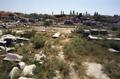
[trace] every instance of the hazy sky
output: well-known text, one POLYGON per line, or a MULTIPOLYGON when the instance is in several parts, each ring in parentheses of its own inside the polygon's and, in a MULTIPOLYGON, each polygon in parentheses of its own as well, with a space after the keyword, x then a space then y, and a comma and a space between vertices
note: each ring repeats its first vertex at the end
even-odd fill
POLYGON ((60 13, 61 10, 63 10, 66 12, 64 13, 68 13, 71 11, 69 10, 74 10, 80 12, 84 12, 88 11, 90 13, 95 13, 93 12, 97 11, 102 14, 106 14, 104 15, 109 14, 107 15, 119 14, 120 16, 120 0, 0 0, 0 11, 10 11, 15 12, 30 13, 44 13, 51 14, 53 10, 55 14, 56 12, 57 14, 60 13))

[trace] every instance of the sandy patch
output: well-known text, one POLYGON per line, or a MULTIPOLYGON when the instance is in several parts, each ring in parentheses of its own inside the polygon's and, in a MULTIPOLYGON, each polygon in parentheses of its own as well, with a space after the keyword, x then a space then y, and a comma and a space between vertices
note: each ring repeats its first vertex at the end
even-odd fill
POLYGON ((42 26, 40 27, 33 26, 32 28, 37 31, 39 32, 45 30, 48 32, 55 32, 66 33, 64 34, 68 33, 67 34, 71 33, 72 30, 73 32, 74 28, 66 28, 54 27, 48 27, 46 28, 42 26))
POLYGON ((73 67, 74 65, 74 63, 70 62, 69 61, 70 67, 70 79, 80 79, 78 74, 73 67))
POLYGON ((103 68, 101 64, 88 62, 84 62, 84 64, 87 68, 86 73, 88 76, 95 77, 97 79, 111 79, 102 71, 102 67, 103 68))

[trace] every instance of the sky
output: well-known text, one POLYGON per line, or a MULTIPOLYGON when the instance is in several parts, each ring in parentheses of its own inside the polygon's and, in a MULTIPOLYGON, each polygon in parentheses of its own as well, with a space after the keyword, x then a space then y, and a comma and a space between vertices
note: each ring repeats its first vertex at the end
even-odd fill
POLYGON ((59 14, 61 11, 62 9, 66 14, 70 13, 70 10, 75 10, 77 12, 81 12, 83 13, 87 11, 87 12, 92 14, 96 11, 100 13, 100 14, 107 15, 112 15, 116 14, 120 15, 120 0, 0 0, 0 11, 9 11, 14 12, 29 13, 35 13, 50 14, 51 14, 53 10, 54 14, 59 14))

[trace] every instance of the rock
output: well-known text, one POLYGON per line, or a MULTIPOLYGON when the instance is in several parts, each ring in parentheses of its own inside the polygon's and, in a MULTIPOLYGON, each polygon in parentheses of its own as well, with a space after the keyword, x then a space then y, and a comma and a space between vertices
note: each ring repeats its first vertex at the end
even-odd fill
POLYGON ((17 55, 19 54, 8 53, 7 55, 6 53, 6 57, 2 60, 13 61, 21 61, 23 57, 24 56, 17 55))
POLYGON ((18 67, 13 67, 13 68, 10 72, 9 77, 10 75, 10 79, 14 79, 15 77, 19 76, 20 70, 18 67))
POLYGON ((25 67, 22 72, 21 75, 22 76, 26 76, 33 75, 33 71, 35 70, 36 66, 34 63, 33 65, 31 65, 25 66, 25 67))
POLYGON ((24 77, 20 77, 17 79, 36 79, 34 78, 30 78, 24 77))
POLYGON ((24 46, 24 43, 20 43, 20 46, 24 46))
POLYGON ((20 69, 24 69, 26 65, 24 62, 19 62, 18 64, 20 68, 20 69))
POLYGON ((61 35, 60 32, 55 33, 52 37, 54 38, 57 38, 61 35))
POLYGON ((109 48, 108 51, 115 53, 119 53, 120 51, 116 50, 112 48, 109 48))
POLYGON ((54 79, 61 79, 60 73, 57 69, 55 72, 55 75, 56 73, 55 77, 51 78, 54 79))
POLYGON ((43 64, 44 60, 43 62, 42 58, 46 58, 46 55, 41 52, 39 54, 35 54, 35 58, 34 56, 35 61, 37 61, 41 64, 43 64))

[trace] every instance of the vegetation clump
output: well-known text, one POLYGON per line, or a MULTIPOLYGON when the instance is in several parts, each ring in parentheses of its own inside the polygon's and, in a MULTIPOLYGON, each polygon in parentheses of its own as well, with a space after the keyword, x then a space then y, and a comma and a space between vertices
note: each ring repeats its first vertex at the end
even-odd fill
POLYGON ((28 38, 34 37, 34 36, 36 32, 33 30, 31 31, 25 31, 25 33, 20 36, 28 38))
POLYGON ((111 79, 119 79, 120 77, 120 69, 119 65, 118 65, 114 63, 109 63, 104 65, 104 69, 103 69, 111 79))
POLYGON ((33 39, 33 44, 35 49, 43 48, 45 44, 45 40, 46 41, 44 37, 40 36, 35 36, 33 39))

